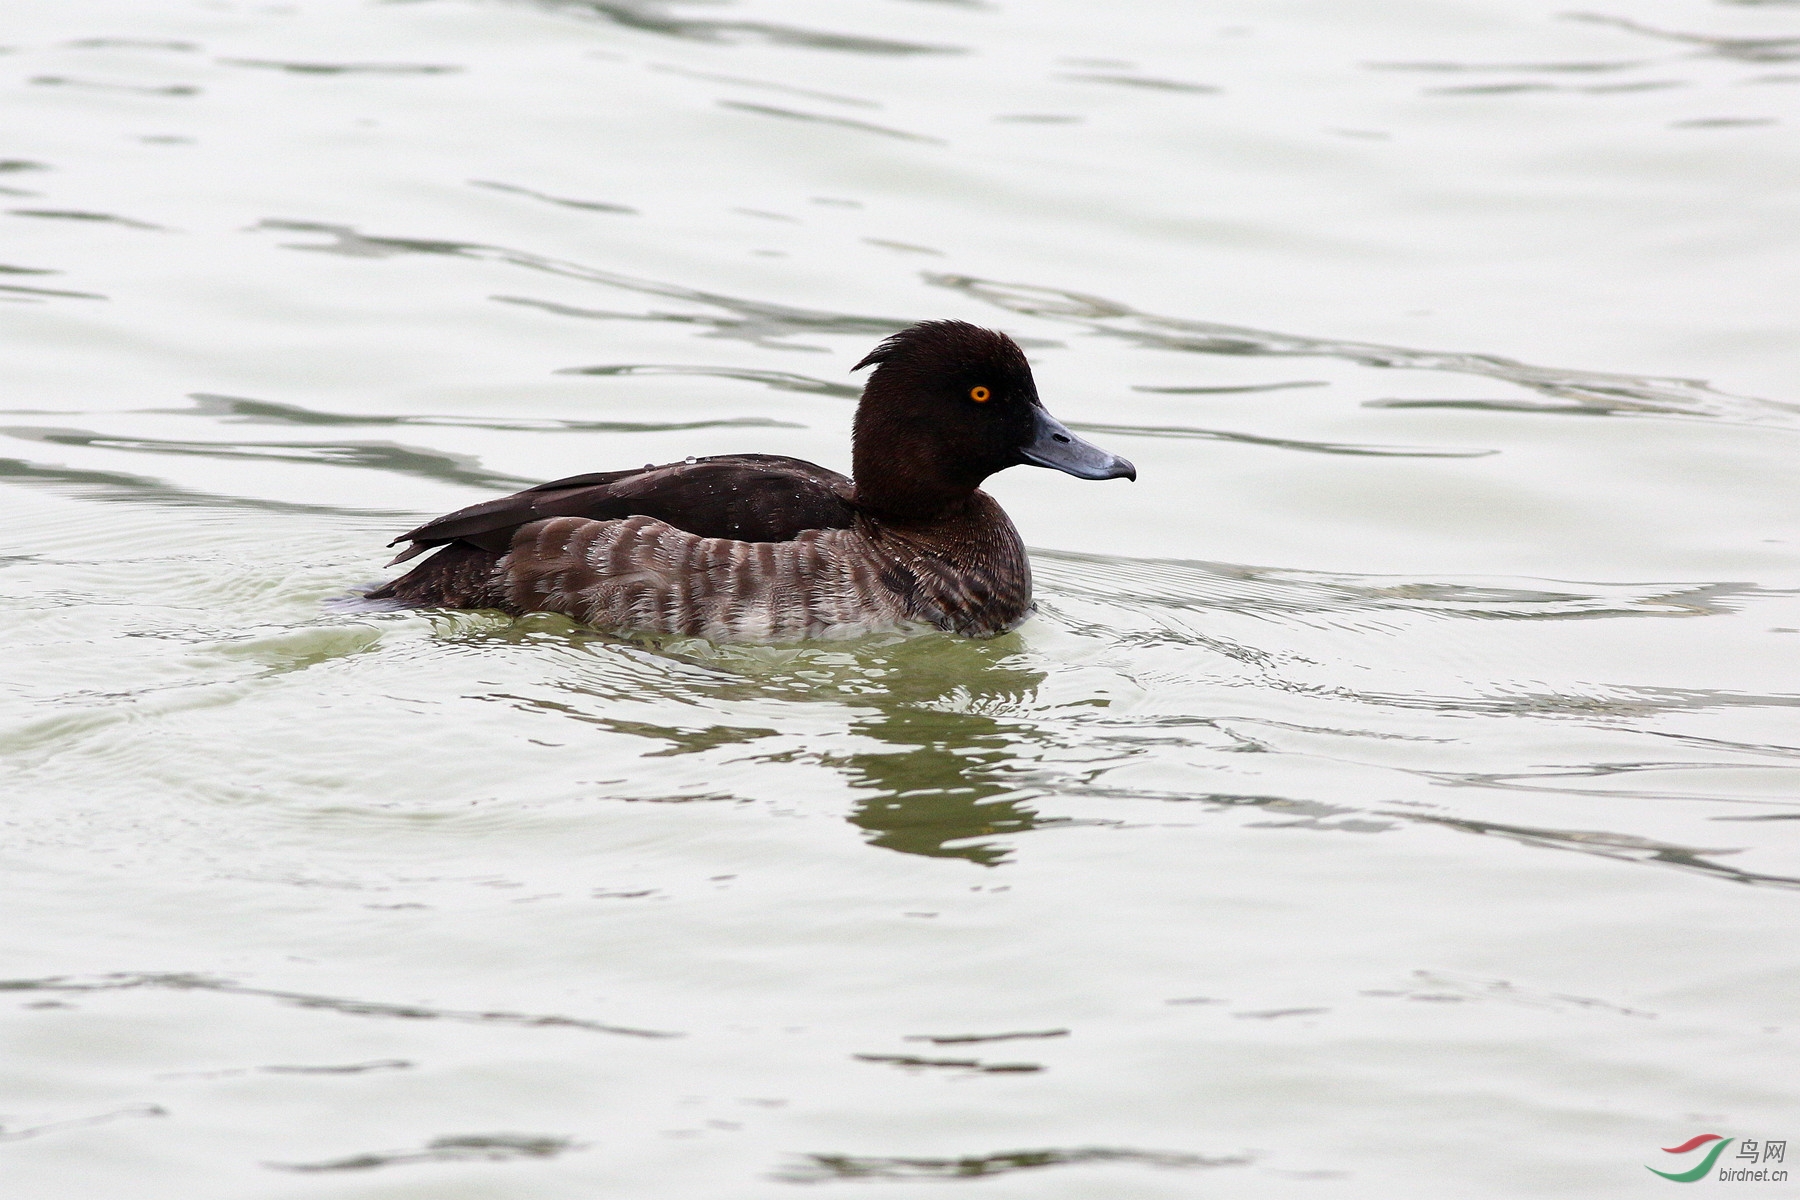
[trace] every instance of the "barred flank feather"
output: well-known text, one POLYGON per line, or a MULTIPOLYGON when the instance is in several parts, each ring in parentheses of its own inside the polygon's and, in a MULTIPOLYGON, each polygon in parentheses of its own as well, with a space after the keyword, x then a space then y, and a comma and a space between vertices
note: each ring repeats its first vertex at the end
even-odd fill
POLYGON ((560 516, 520 527, 508 552, 491 567, 501 608, 507 611, 553 611, 609 631, 691 635, 723 642, 772 642, 842 638, 923 624, 974 637, 994 636, 1016 625, 1030 611, 1030 573, 1015 531, 992 501, 977 493, 985 508, 954 532, 977 535, 946 540, 940 527, 928 536, 859 524, 851 529, 810 530, 784 542, 751 542, 697 536, 645 515, 609 521, 560 516))

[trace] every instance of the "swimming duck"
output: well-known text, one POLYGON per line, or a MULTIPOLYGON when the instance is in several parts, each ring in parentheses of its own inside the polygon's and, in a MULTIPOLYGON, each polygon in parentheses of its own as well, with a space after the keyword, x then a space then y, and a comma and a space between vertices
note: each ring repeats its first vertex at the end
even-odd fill
POLYGON ((972 638, 994 637, 1018 625, 1031 613, 1031 574, 1023 543, 1005 511, 978 486, 993 473, 1021 463, 1052 468, 1085 479, 1136 478, 1133 464, 1077 437, 1042 408, 1024 351, 1006 334, 949 320, 921 323, 887 338, 852 370, 873 366, 853 423, 853 479, 801 459, 759 454, 726 455, 562 479, 450 513, 403 534, 389 545, 408 543, 390 566, 437 549, 410 572, 368 593, 368 599, 397 606, 556 612, 609 632, 695 635, 725 643, 835 639, 906 628, 933 628, 972 638))

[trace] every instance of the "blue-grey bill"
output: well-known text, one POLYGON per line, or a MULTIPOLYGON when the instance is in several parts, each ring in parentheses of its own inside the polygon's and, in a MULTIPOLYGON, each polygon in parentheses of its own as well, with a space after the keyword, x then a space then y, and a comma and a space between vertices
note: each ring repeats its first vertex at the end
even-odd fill
POLYGON ((1096 480, 1123 477, 1135 480, 1137 471, 1131 462, 1078 437, 1045 411, 1039 409, 1036 414, 1037 427, 1032 441, 1022 447, 1020 453, 1027 463, 1059 470, 1079 478, 1096 480))

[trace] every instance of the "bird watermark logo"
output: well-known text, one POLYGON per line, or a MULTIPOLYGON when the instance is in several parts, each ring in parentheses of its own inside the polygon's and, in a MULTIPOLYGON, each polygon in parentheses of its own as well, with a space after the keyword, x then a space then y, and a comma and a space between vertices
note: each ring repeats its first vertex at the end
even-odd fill
POLYGON ((1693 1165, 1674 1171, 1660 1170, 1653 1166, 1646 1167, 1653 1173, 1674 1182, 1691 1183, 1706 1177, 1712 1172, 1727 1148, 1735 1142, 1739 1148, 1727 1164, 1718 1168, 1717 1180, 1728 1182, 1785 1182, 1788 1177, 1786 1169, 1767 1167, 1760 1164, 1785 1162, 1786 1140, 1736 1139, 1713 1133, 1697 1135, 1678 1145, 1661 1148, 1665 1154, 1687 1155, 1705 1146, 1705 1152, 1693 1165), (1738 1165, 1741 1161, 1750 1165, 1738 1165))

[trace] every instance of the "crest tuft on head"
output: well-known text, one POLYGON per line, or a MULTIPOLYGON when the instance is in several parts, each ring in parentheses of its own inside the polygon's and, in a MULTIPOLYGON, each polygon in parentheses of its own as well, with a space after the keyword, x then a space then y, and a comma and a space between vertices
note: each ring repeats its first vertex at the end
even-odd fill
POLYGON ((1013 372, 1030 372, 1023 350, 1006 334, 957 320, 934 320, 920 323, 889 336, 851 369, 859 370, 872 365, 907 369, 952 370, 971 370, 994 366, 1013 372))

